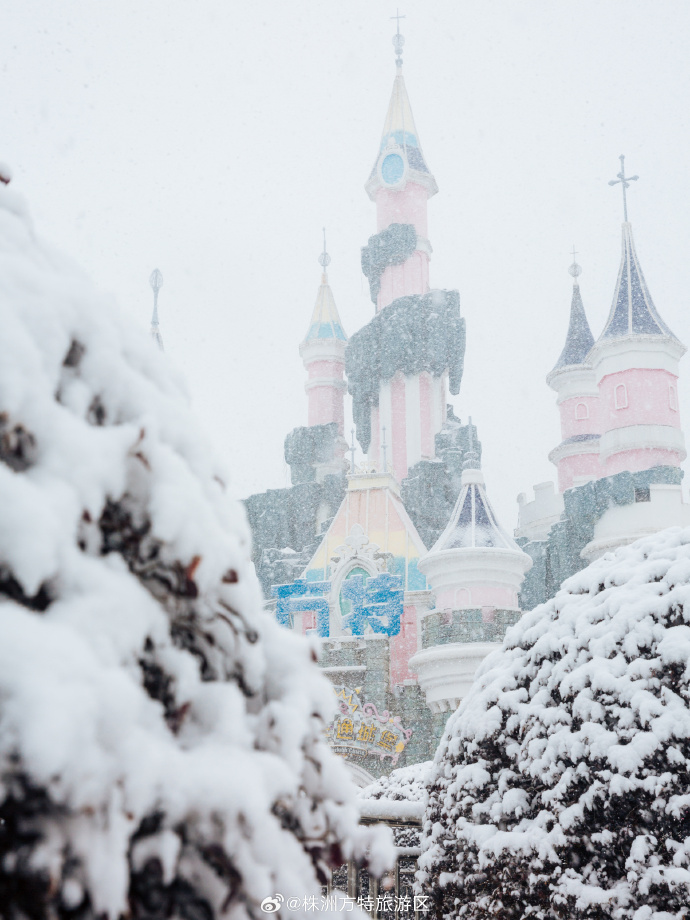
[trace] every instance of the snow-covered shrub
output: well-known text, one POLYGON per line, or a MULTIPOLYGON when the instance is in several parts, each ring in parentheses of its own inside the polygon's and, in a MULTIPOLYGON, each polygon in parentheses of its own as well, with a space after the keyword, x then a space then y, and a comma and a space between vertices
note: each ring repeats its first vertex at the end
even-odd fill
MULTIPOLYGON (((259 917, 262 898, 277 895, 301 897, 319 892, 319 876, 348 857, 361 858, 373 838, 358 827, 354 795, 345 770, 323 740, 334 694, 312 659, 311 647, 261 612, 259 587, 250 565, 248 531, 240 506, 228 497, 223 472, 190 413, 181 383, 145 334, 132 328, 77 270, 36 240, 20 199, 0 183, 0 915, 7 920, 87 920, 94 917, 174 918, 259 917)), ((374 873, 388 856, 385 840, 374 845, 374 873)))
POLYGON ((556 918, 605 920, 678 920, 690 916, 690 530, 672 529, 623 548, 569 579, 554 599, 525 615, 507 634, 503 647, 484 662, 470 693, 450 720, 434 762, 418 881, 435 899, 439 916, 456 918, 556 918))
POLYGON ((427 792, 430 772, 432 765, 431 760, 392 770, 390 774, 384 775, 369 785, 359 790, 357 796, 360 801, 379 801, 383 800, 393 802, 399 801, 425 803, 427 799, 427 792))

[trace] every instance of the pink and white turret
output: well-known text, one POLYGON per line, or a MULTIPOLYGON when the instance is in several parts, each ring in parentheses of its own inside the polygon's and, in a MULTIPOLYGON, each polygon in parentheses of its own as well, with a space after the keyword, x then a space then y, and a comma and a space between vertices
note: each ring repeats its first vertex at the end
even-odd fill
POLYGON ((308 398, 308 426, 322 425, 336 422, 340 436, 344 436, 344 398, 346 387, 344 376, 344 357, 347 337, 342 326, 326 271, 331 259, 326 250, 325 229, 324 231, 324 249, 319 259, 323 272, 309 328, 299 349, 308 377, 305 388, 308 398))
POLYGON ((623 156, 621 156, 621 171, 611 184, 622 184, 624 200, 624 222, 622 226, 622 257, 611 309, 604 329, 590 353, 589 360, 593 368, 600 398, 601 419, 600 461, 603 475, 611 475, 625 470, 634 472, 660 465, 679 466, 687 454, 681 429, 678 396, 678 363, 686 349, 663 321, 655 308, 645 281, 634 244, 631 225, 628 221, 625 193, 630 181, 638 177, 625 177, 623 156))
MULTIPOLYGON (((428 238, 427 202, 439 189, 425 161, 402 74, 402 51, 404 40, 398 28, 393 40, 396 55, 396 74, 376 161, 364 188, 377 208, 377 232, 362 251, 362 268, 370 283, 371 295, 378 315, 402 298, 429 295, 442 308, 446 302, 446 294, 441 291, 430 292, 429 277, 430 244, 428 238)), ((398 483, 407 476, 409 469, 422 460, 435 458, 435 438, 446 419, 447 372, 435 373, 423 370, 415 374, 401 368, 381 381, 378 396, 371 406, 370 442, 365 448, 371 463, 377 470, 389 465, 398 483)))
POLYGON ((380 276, 380 287, 377 298, 377 310, 381 310, 396 298, 411 294, 423 294, 429 292, 429 261, 432 249, 428 239, 427 202, 439 189, 425 162, 402 73, 402 50, 405 38, 400 34, 399 29, 393 39, 396 55, 396 74, 377 159, 365 187, 368 194, 377 207, 377 234, 395 225, 412 225, 417 238, 402 261, 391 261, 380 276))
POLYGON ((578 279, 582 269, 574 260, 569 271, 573 278, 573 286, 569 325, 565 345, 555 366, 546 378, 549 386, 557 392, 561 426, 561 443, 550 453, 549 458, 558 468, 559 491, 564 491, 587 480, 599 478, 601 474, 599 456, 600 421, 599 396, 594 371, 586 359, 594 343, 594 339, 586 317, 580 291, 578 279))

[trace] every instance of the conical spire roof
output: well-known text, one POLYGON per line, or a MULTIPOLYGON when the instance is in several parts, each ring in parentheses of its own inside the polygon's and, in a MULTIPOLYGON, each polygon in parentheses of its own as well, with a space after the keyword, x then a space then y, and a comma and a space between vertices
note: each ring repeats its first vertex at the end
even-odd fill
POLYGON ((384 125, 379 152, 394 144, 406 149, 409 164, 411 168, 424 172, 429 172, 424 159, 415 123, 401 68, 398 68, 384 125))
POLYGON ((347 337, 341 323, 331 288, 328 282, 327 274, 324 270, 318 292, 309 328, 305 338, 304 342, 313 342, 319 340, 340 340, 346 343, 347 337))
POLYGON ((573 285, 569 325, 564 347, 553 369, 555 371, 563 367, 582 364, 594 344, 594 339, 585 312, 580 292, 579 284, 576 280, 573 285))
POLYGON ((622 257, 611 309, 604 329, 598 341, 604 341, 631 335, 655 335, 676 338, 657 312, 645 281, 634 244, 631 224, 627 221, 622 224, 622 257))
POLYGON ((456 549, 493 548, 523 553, 519 547, 498 522, 487 495, 482 474, 478 469, 468 469, 463 472, 463 486, 447 526, 431 550, 430 554, 456 549))
POLYGON ((386 148, 396 146, 404 148, 409 166, 412 170, 432 176, 424 158, 401 68, 398 66, 382 134, 379 150, 371 175, 375 175, 379 156, 386 148))

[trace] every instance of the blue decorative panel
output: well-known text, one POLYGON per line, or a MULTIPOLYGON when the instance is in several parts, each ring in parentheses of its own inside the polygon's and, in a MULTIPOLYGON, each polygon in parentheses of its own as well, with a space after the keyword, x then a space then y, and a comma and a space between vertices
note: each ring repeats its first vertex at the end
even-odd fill
POLYGON ((385 157, 381 165, 381 173, 383 180, 386 184, 393 185, 400 181, 404 175, 405 165, 403 159, 399 154, 391 153, 385 157))
POLYGON ((277 598, 276 613, 277 623, 292 629, 295 612, 312 611, 316 613, 316 635, 325 638, 329 636, 329 604, 326 596, 330 593, 331 585, 328 581, 314 582, 308 582, 302 578, 291 584, 273 586, 271 590, 272 596, 277 598))
POLYGON ((410 591, 427 590, 427 585, 426 578, 418 569, 418 559, 414 559, 410 561, 408 568, 408 590, 410 591))
POLYGON ((342 622, 343 629, 351 629, 352 635, 363 635, 366 627, 370 626, 375 633, 391 636, 399 634, 401 617, 403 612, 403 586, 401 577, 384 573, 364 580, 364 576, 360 575, 354 576, 344 581, 341 590, 342 595, 350 601, 351 606, 349 615, 343 617, 342 622))

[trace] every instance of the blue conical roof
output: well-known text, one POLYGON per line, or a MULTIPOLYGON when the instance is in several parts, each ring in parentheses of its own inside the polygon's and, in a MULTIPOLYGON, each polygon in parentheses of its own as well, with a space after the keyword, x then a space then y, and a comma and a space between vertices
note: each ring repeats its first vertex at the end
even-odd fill
POLYGON ((594 343, 594 338, 587 320, 579 288, 579 284, 574 282, 570 313, 570 321, 565 344, 560 356, 552 371, 568 366, 582 364, 594 343))
POLYGON ((347 337, 341 323, 333 295, 325 271, 322 276, 322 281, 319 288, 309 328, 304 341, 309 342, 320 340, 340 340, 346 343, 347 337))
POLYGON ((602 341, 633 335, 653 335, 675 337, 669 328, 660 317, 654 305, 642 272, 633 241, 631 223, 625 222, 622 226, 622 258, 610 313, 600 339, 602 341))

